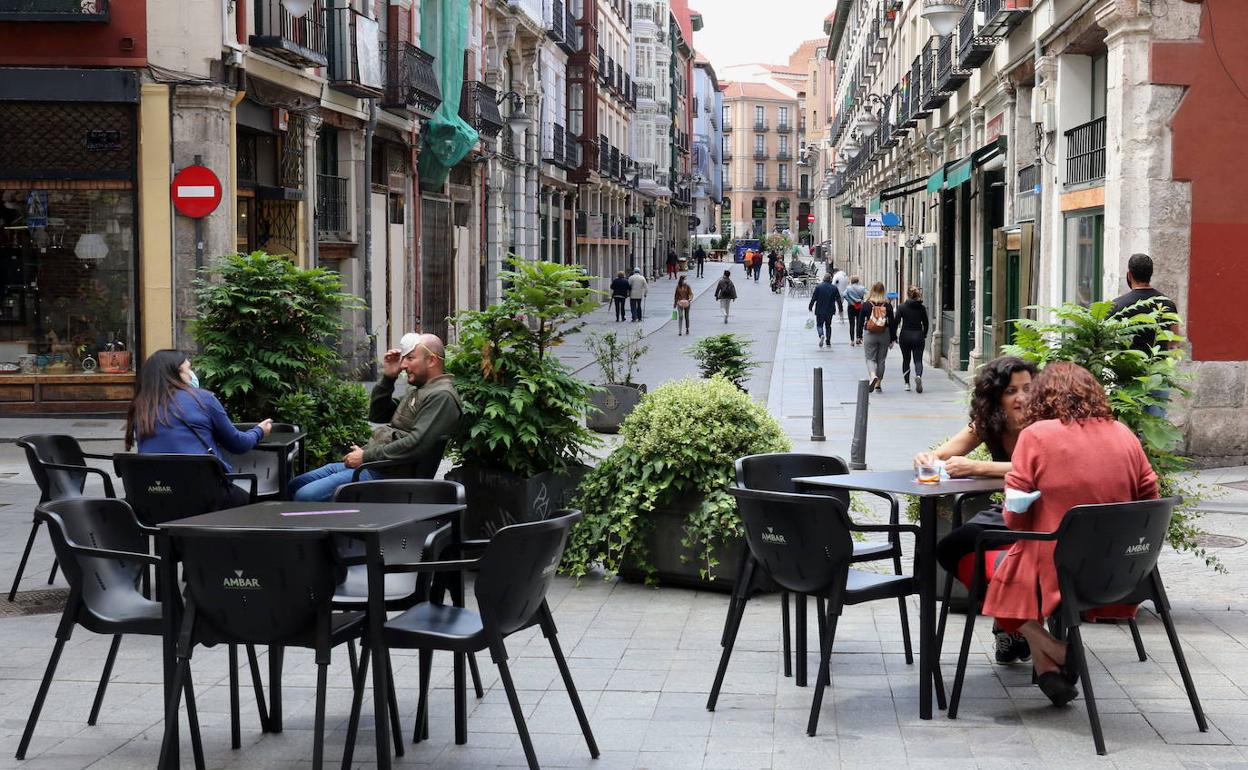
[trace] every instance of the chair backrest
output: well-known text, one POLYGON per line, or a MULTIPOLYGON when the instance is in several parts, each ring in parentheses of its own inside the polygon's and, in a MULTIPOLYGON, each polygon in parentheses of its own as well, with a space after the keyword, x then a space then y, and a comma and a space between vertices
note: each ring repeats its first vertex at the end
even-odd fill
POLYGON ((486 631, 504 636, 528 625, 542 604, 561 560, 571 527, 581 516, 581 511, 564 509, 556 512, 546 520, 522 523, 503 527, 494 535, 479 562, 480 572, 475 582, 475 595, 486 631))
POLYGON ((239 643, 312 646, 318 630, 328 634, 330 600, 345 571, 333 552, 328 532, 221 529, 217 528, 181 528, 170 531, 174 548, 184 566, 187 597, 195 603, 196 618, 195 641, 209 643, 231 641, 239 643))
MULTIPOLYGON (((799 491, 792 480, 796 478, 825 475, 841 475, 849 473, 848 465, 841 457, 804 453, 770 453, 747 456, 736 460, 736 472, 737 486, 746 489, 795 493, 799 491)), ((846 490, 821 489, 817 491, 809 491, 804 493, 832 497, 839 500, 848 508, 851 500, 846 490)))
POLYGON ((423 454, 414 461, 412 479, 434 479, 436 476, 447 447, 450 441, 451 436, 440 436, 428 452, 423 454))
POLYGON ((840 500, 826 496, 730 488, 729 492, 736 498, 751 553, 777 584, 788 590, 801 593, 818 593, 833 585, 849 564, 853 549, 846 508, 840 500))
POLYGON ((59 500, 83 496, 86 473, 46 468, 43 463, 84 466, 86 462, 83 452, 78 442, 73 436, 62 434, 31 434, 20 437, 15 443, 24 449, 31 472, 41 492, 41 502, 59 500))
POLYGON ((1158 500, 1077 506, 1067 512, 1059 528, 1054 560, 1063 594, 1063 602, 1073 602, 1078 610, 1118 603, 1135 593, 1137 588, 1154 570, 1166 536, 1177 498, 1163 498, 1158 500))
POLYGON ((232 507, 230 484, 220 463, 214 456, 206 454, 144 454, 120 453, 113 457, 116 473, 123 481, 127 498, 139 520, 148 526, 155 526, 164 522, 232 507))
POLYGON ((123 500, 112 498, 80 498, 43 502, 36 508, 36 516, 48 525, 55 554, 71 588, 80 593, 87 611, 101 618, 113 618, 127 613, 117 609, 139 594, 136 583, 145 566, 143 562, 83 555, 70 549, 69 543, 89 547, 140 554, 148 554, 146 539, 139 529, 132 508, 123 500))
MULTIPOLYGON (((419 504, 464 504, 466 499, 464 487, 457 482, 446 480, 418 479, 386 479, 351 483, 339 487, 334 494, 334 502, 360 503, 419 504)), ((383 559, 395 563, 421 561, 423 544, 428 534, 446 522, 435 519, 385 531, 382 536, 381 545, 383 559)), ((340 536, 335 539, 339 553, 343 556, 363 556, 367 547, 359 539, 340 536)))

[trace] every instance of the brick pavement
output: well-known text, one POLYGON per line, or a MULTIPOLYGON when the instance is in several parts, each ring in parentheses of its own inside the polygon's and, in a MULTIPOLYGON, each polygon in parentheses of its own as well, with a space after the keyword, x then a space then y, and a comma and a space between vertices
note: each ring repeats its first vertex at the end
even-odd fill
MULTIPOLYGON (((1215 576, 1192 558, 1165 552, 1161 558, 1185 651, 1212 725, 1207 735, 1196 732, 1159 620, 1146 611, 1139 621, 1151 660, 1137 661, 1125 628, 1097 625, 1086 633, 1110 755, 1095 757, 1081 699, 1062 711, 1046 706, 1022 666, 992 666, 988 623, 980 623, 959 720, 917 719, 917 669, 904 663, 896 607, 888 602, 849 608, 841 620, 818 738, 803 733, 811 693, 782 676, 777 598, 767 596, 751 601, 717 712, 703 708, 714 673, 726 600, 723 594, 648 588, 612 581, 556 581, 551 600, 565 650, 604 755, 591 762, 541 634, 525 632, 509 640, 515 676, 542 765, 553 767, 630 768, 947 767, 1051 766, 1088 767, 1248 767, 1248 547, 1217 548, 1231 574, 1215 576)), ((78 629, 68 647, 26 763, 11 758, 51 646, 56 615, 0 618, 0 768, 143 768, 153 766, 161 733, 158 646, 154 639, 127 639, 123 644, 99 726, 84 724, 109 640, 78 629)), ((829 439, 819 451, 847 452, 848 403, 861 357, 846 346, 819 352, 804 324, 804 301, 760 293, 741 300, 742 328, 756 334, 764 358, 776 360, 753 392, 768 403, 801 447, 809 433, 809 367, 819 360, 825 367, 829 439)), ((287 654, 286 731, 263 736, 243 694, 243 749, 229 750, 225 653, 217 650, 198 650, 195 676, 209 766, 225 768, 304 768, 310 763, 314 670, 309 653, 287 654)), ((521 766, 523 757, 494 668, 482 657, 486 697, 470 703, 468 745, 452 744, 450 660, 437 656, 429 741, 408 748, 397 767, 469 768, 521 766)), ((960 390, 937 371, 930 371, 923 398, 889 386, 874 402, 868 456, 872 468, 903 465, 914 447, 952 432, 964 417, 960 390)), ((0 443, 0 581, 7 587, 38 495, 15 446, 0 443)), ((1207 505, 1206 529, 1221 535, 1244 535, 1248 499, 1248 468, 1203 472, 1202 479, 1227 493, 1207 505)), ((328 761, 340 756, 349 701, 345 655, 338 654, 330 673, 328 761)), ((416 657, 394 653, 403 725, 410 730, 415 709, 416 657)), ((659 358, 646 377, 674 376, 681 353, 662 336, 673 331, 665 320, 649 330, 659 358)), ((24 590, 41 587, 52 557, 46 536, 39 538, 24 590)), ((355 766, 373 767, 371 719, 367 702, 355 766)), ((76 431, 115 437, 115 423, 72 428, 76 431)), ((0 419, 0 436, 13 436, 26 426, 0 419)), ((695 334, 720 330, 694 316, 695 334)), ((951 678, 954 657, 947 642, 943 665, 951 678)), ((952 635, 961 630, 961 616, 952 617, 952 635)))

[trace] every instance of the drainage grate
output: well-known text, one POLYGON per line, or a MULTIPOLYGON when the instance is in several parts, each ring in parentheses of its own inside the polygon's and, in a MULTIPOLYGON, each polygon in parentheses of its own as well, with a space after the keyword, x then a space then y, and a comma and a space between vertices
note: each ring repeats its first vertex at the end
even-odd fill
POLYGON ((64 609, 69 592, 67 588, 54 588, 30 591, 18 592, 13 602, 9 602, 6 598, 0 598, 0 617, 11 617, 37 615, 57 613, 64 609))
POLYGON ((1195 541, 1198 546, 1206 548, 1236 548, 1248 545, 1248 540, 1239 537, 1207 533, 1203 533, 1195 536, 1195 541))

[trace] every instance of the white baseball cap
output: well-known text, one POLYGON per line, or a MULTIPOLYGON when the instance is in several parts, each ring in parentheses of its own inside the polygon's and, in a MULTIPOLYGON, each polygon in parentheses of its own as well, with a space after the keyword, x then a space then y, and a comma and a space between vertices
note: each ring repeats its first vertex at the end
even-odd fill
POLYGON ((403 335, 400 340, 398 346, 401 358, 405 357, 413 351, 420 343, 422 335, 414 332, 410 332, 403 335))

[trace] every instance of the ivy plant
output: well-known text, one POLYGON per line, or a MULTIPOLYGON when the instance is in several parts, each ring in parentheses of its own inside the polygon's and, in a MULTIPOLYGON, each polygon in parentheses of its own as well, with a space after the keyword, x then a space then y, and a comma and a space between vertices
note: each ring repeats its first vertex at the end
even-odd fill
POLYGON ((1003 347, 1003 353, 1028 359, 1041 367, 1055 361, 1073 361, 1088 369, 1105 389, 1115 417, 1138 434, 1146 455, 1158 476, 1161 495, 1178 497, 1182 500, 1171 521, 1167 540, 1176 550, 1192 552, 1217 572, 1226 570, 1219 560, 1199 545, 1196 537, 1203 533, 1197 523, 1200 503, 1209 496, 1208 488, 1183 475, 1190 462, 1178 453, 1183 434, 1163 413, 1174 397, 1187 395, 1188 375, 1180 371, 1182 337, 1173 331, 1181 321, 1179 316, 1147 300, 1111 316, 1112 302, 1104 301, 1085 307, 1072 303, 1041 310, 1040 316, 1051 320, 1018 319, 1015 344, 1003 347), (1134 337, 1141 332, 1154 334, 1156 343, 1146 352, 1131 348, 1134 337))
POLYGON ((699 573, 712 580, 718 563, 715 553, 744 533, 734 499, 726 491, 734 476, 735 459, 751 454, 789 451, 790 443, 779 423, 764 407, 720 375, 707 380, 684 379, 665 384, 643 398, 621 425, 622 444, 588 474, 579 488, 575 505, 585 514, 571 534, 562 565, 564 572, 579 578, 598 566, 611 576, 625 564, 638 566, 652 582, 654 570, 644 542, 653 525, 650 516, 656 509, 687 501, 697 503, 688 514, 681 543, 699 564, 699 573))
POLYGON ((447 371, 453 374, 465 410, 451 451, 458 462, 529 477, 547 471, 560 471, 581 463, 587 449, 598 445, 598 437, 584 427, 583 420, 593 386, 578 379, 549 351, 582 325, 577 320, 598 305, 583 267, 544 262, 531 262, 511 257, 511 269, 500 274, 506 288, 500 302, 483 310, 464 311, 451 318, 457 340, 448 353, 447 371))

